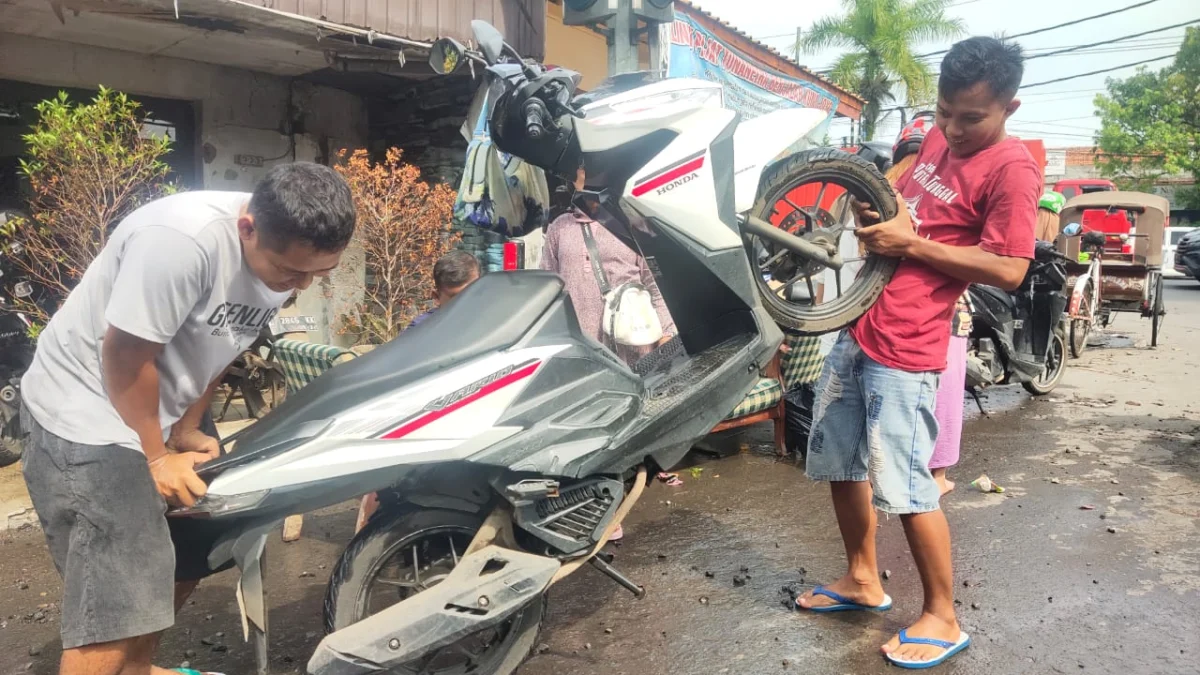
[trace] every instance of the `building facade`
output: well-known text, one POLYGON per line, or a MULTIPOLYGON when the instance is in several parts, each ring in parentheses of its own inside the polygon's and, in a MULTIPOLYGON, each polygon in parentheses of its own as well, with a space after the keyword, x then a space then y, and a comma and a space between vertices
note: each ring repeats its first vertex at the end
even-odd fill
MULTIPOLYGON (((340 149, 397 145, 432 178, 452 179, 461 168, 466 141, 455 137, 473 87, 469 74, 449 78, 435 77, 427 63, 428 43, 443 35, 469 42, 471 19, 485 19, 497 26, 524 55, 544 57, 546 0, 440 0, 436 2, 349 0, 77 0, 68 4, 38 0, 12 0, 0 3, 0 207, 19 198, 17 160, 24 150, 20 138, 33 120, 33 104, 63 90, 85 101, 100 84, 131 95, 144 105, 155 126, 176 141, 169 161, 177 178, 189 189, 250 190, 274 164, 299 160, 329 163, 340 149)), ((295 311, 317 317, 320 330, 311 339, 336 343, 341 317, 353 310, 362 297, 365 269, 360 255, 351 254, 341 269, 302 295, 295 311)))

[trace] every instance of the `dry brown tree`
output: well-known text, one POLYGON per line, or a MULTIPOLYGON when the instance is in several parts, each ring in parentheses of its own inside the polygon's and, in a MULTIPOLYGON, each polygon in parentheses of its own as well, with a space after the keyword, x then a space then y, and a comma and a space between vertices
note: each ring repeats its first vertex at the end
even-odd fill
POLYGON ((402 162, 402 150, 390 148, 381 162, 372 162, 364 149, 339 153, 337 169, 347 181, 354 197, 357 213, 356 241, 363 251, 367 272, 365 298, 356 314, 344 318, 343 332, 354 336, 359 343, 382 344, 392 339, 422 311, 434 292, 432 266, 437 259, 454 248, 459 236, 451 230, 455 192, 443 183, 431 184, 423 181, 418 167, 402 162))

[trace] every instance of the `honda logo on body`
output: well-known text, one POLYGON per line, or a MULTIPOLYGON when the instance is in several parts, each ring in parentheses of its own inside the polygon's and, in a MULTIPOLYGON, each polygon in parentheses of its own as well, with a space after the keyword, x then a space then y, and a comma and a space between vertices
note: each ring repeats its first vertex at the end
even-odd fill
POLYGON ((667 184, 657 190, 656 194, 661 196, 681 186, 694 180, 699 176, 698 172, 693 172, 693 173, 686 175, 667 184))

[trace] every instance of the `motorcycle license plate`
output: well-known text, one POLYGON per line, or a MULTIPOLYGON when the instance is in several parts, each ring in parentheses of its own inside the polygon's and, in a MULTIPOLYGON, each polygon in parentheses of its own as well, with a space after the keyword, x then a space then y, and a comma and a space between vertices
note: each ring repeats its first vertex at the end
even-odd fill
POLYGON ((307 332, 317 330, 317 324, 315 318, 311 316, 280 316, 272 320, 270 324, 271 333, 280 334, 299 332, 307 332))

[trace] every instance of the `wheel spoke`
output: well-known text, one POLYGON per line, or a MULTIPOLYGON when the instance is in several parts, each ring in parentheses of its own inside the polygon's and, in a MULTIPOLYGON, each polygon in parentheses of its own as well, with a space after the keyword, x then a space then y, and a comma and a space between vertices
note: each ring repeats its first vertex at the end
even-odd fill
POLYGON ((817 306, 817 294, 812 279, 811 275, 804 275, 807 286, 810 296, 809 301, 811 306, 817 306))
POLYGON ((454 564, 456 568, 458 564, 458 558, 454 544, 453 537, 452 535, 447 535, 454 564))
POLYGON ((823 198, 828 184, 827 182, 822 182, 818 194, 815 205, 815 209, 818 210, 822 209, 823 198))
POLYGON ((417 544, 414 544, 412 549, 413 557, 413 566, 414 578, 418 585, 420 582, 420 576, 419 557, 417 544))
POLYGON ((759 267, 760 272, 767 272, 770 267, 781 260, 781 259, 787 255, 788 251, 784 249, 775 254, 759 267))
POLYGON ((834 275, 835 279, 835 284, 837 292, 837 297, 841 297, 843 293, 841 277, 841 270, 833 270, 834 275))
POLYGON ((419 583, 399 581, 400 580, 394 580, 377 577, 374 582, 377 583, 398 588, 413 589, 419 588, 419 583))
POLYGON ((847 209, 849 208, 850 203, 853 198, 851 194, 847 191, 844 195, 845 199, 842 200, 842 203, 839 208, 839 212, 836 219, 839 226, 844 226, 846 222, 847 209))

